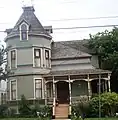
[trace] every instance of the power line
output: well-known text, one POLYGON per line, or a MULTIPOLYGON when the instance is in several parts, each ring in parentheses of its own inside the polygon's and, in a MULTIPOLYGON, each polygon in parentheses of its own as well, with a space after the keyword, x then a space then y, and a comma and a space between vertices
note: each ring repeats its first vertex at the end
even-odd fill
POLYGON ((53 21, 57 22, 60 21, 58 22, 63 21, 68 21, 81 20, 86 20, 99 19, 109 19, 118 18, 118 16, 104 16, 100 17, 96 17, 84 18, 78 18, 66 19, 53 20, 46 20, 49 21, 53 21))
MULTIPOLYGON (((53 28, 53 30, 68 30, 71 29, 69 30, 74 29, 81 29, 94 28, 99 28, 110 27, 114 27, 118 26, 118 25, 100 25, 98 26, 84 26, 72 27, 58 28, 53 28)), ((7 31, 0 30, 0 32, 5 32, 7 31)), ((38 32, 40 30, 35 30, 35 29, 32 31, 37 31, 38 32)), ((11 31, 14 32, 20 32, 18 31, 11 31)))
MULTIPOLYGON (((95 20, 100 19, 113 19, 118 18, 118 16, 105 16, 107 17, 103 16, 101 17, 97 17, 83 18, 74 18, 70 19, 66 18, 68 19, 64 19, 50 20, 44 20, 45 21, 50 21, 57 22, 70 21, 83 20, 90 20, 94 19, 92 20, 97 19, 95 20)), ((1 24, 13 24, 11 23, 0 23, 1 24)), ((42 21, 43 21, 43 20, 42 20, 42 21)))
POLYGON ((113 27, 118 26, 118 25, 103 25, 99 26, 89 26, 77 27, 71 27, 59 28, 53 28, 53 30, 61 30, 74 29, 80 29, 93 28, 98 28, 103 27, 101 28, 106 27, 113 27))

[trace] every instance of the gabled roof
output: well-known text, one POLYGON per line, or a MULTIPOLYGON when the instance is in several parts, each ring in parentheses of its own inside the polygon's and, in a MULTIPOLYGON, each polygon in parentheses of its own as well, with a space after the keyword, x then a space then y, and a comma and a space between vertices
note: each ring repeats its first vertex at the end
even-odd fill
POLYGON ((52 57, 51 55, 52 60, 57 59, 73 58, 82 57, 91 57, 92 51, 86 46, 88 41, 86 40, 74 40, 72 41, 68 41, 54 42, 52 44, 52 55, 51 53, 52 57))
POLYGON ((16 24, 12 30, 8 35, 14 35, 18 33, 19 25, 24 21, 29 25, 30 29, 29 28, 29 33, 36 34, 43 34, 47 36, 51 37, 46 31, 40 22, 37 18, 35 14, 34 13, 34 8, 31 6, 27 7, 23 7, 23 12, 16 24))

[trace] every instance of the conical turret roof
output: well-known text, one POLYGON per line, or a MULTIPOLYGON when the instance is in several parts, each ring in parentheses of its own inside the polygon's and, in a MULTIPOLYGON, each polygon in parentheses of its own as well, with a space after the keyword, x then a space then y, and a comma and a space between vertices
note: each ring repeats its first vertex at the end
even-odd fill
POLYGON ((19 25, 23 22, 27 23, 29 26, 29 34, 38 34, 36 35, 40 34, 48 36, 46 37, 51 37, 45 30, 41 23, 40 22, 37 18, 35 14, 34 13, 35 10, 34 9, 32 6, 27 6, 29 7, 23 7, 23 12, 16 24, 13 29, 12 28, 8 35, 9 36, 17 35, 19 31, 19 25))

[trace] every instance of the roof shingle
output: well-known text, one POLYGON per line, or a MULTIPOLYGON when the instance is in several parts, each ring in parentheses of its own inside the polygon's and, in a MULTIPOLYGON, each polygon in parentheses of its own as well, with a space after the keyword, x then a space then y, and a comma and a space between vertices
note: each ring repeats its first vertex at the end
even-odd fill
POLYGON ((57 59, 65 58, 69 58, 84 57, 91 57, 92 51, 86 46, 88 42, 87 40, 76 40, 72 41, 68 41, 54 42, 52 44, 52 57, 51 55, 52 60, 57 59))

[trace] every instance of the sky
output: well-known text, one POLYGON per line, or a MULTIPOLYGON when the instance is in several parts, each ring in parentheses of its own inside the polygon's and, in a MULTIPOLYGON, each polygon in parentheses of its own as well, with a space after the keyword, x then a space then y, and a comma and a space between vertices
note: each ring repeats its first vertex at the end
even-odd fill
MULTIPOLYGON (((101 17, 114 16, 118 16, 118 8, 117 10, 118 4, 118 0, 1 0, 0 7, 0 31, 3 31, 8 28, 13 28, 23 11, 22 8, 25 4, 25 6, 29 6, 33 5, 35 9, 35 13, 39 20, 42 24, 43 26, 50 25, 54 28, 53 32, 52 36, 54 41, 59 41, 76 40, 80 40, 84 39, 89 38, 89 34, 94 34, 101 31, 101 32, 107 29, 111 30, 113 28, 99 28, 79 29, 74 29, 62 30, 64 29, 56 30, 55 28, 62 28, 66 27, 68 28, 73 27, 77 27, 105 25, 118 24, 118 17, 116 18, 102 19, 79 19, 82 18, 86 18, 101 17), (69 19, 77 19, 75 20, 67 20, 69 19)), ((3 41, 6 35, 4 32, 0 32, 0 40, 3 41)))

